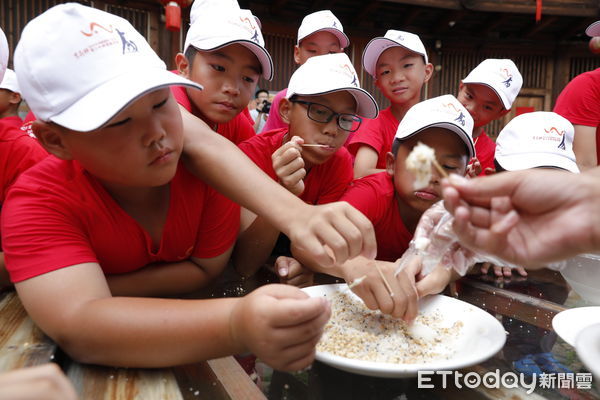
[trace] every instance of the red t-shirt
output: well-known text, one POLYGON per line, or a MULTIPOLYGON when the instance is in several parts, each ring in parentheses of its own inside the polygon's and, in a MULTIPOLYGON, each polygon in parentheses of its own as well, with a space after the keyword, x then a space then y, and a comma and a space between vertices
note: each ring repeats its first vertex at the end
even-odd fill
POLYGON ((282 98, 284 98, 287 94, 287 87, 276 94, 273 99, 270 109, 269 115, 262 132, 267 132, 272 130, 279 129, 287 128, 288 126, 281 118, 279 111, 279 106, 282 98))
POLYGON ((349 188, 340 200, 347 202, 364 214, 373 223, 377 242, 377 259, 392 262, 400 258, 408 247, 413 234, 407 230, 402 220, 395 195, 395 190, 391 176, 386 172, 380 172, 354 180, 349 188))
POLYGON ((0 124, 5 124, 16 128, 20 128, 23 124, 23 120, 18 116, 12 116, 8 117, 5 117, 0 119, 0 124))
POLYGON ((482 168, 481 176, 487 174, 485 172, 486 168, 490 168, 495 169, 494 162, 496 143, 483 131, 475 140, 475 148, 476 156, 480 163, 482 168))
POLYGON ((234 243, 239 229, 239 206, 224 197, 196 178, 180 164, 170 186, 170 204, 159 249, 155 249, 148 233, 116 203, 96 178, 87 173, 78 162, 60 160, 54 157, 49 157, 21 175, 9 191, 2 214, 2 224, 4 247, 7 268, 14 283, 65 267, 88 262, 97 262, 106 274, 123 273, 134 271, 154 262, 178 262, 190 257, 209 258, 220 255, 234 243))
POLYGON ((596 127, 596 146, 598 163, 600 166, 600 68, 595 70, 586 72, 575 77, 563 90, 558 97, 553 111, 567 119, 574 125, 581 125, 591 127, 596 127))
MULTIPOLYGON (((253 127, 254 121, 250 122, 251 118, 246 108, 246 113, 242 112, 238 114, 230 121, 224 124, 218 124, 216 131, 218 133, 237 145, 246 140, 256 135, 253 127)), ((169 86, 177 102, 191 113, 193 113, 191 101, 188 96, 184 86, 169 86)))
POLYGON ((21 127, 20 128, 24 133, 30 136, 35 138, 35 134, 33 133, 32 126, 33 122, 36 120, 36 116, 34 115, 32 111, 29 111, 22 123, 21 127))
POLYGON ((1 182, 0 205, 4 202, 9 187, 21 173, 48 156, 48 154, 38 141, 26 135, 18 128, 5 124, 0 124, 0 176, 1 182))
MULTIPOLYGON (((337 201, 345 191, 353 177, 352 163, 350 154, 342 147, 337 151, 323 164, 313 166, 304 179, 305 190, 299 197, 308 204, 323 204, 337 201)), ((279 180, 273 168, 271 155, 282 146, 284 137, 287 132, 287 128, 262 133, 239 145, 240 149, 274 180, 279 180)))
POLYGON ((362 145, 367 145, 373 148, 379 154, 376 166, 377 169, 386 169, 386 154, 391 151, 394 138, 398 128, 399 122, 393 114, 390 106, 380 112, 377 118, 373 119, 364 119, 359 129, 357 130, 349 141, 348 150, 355 156, 362 145))

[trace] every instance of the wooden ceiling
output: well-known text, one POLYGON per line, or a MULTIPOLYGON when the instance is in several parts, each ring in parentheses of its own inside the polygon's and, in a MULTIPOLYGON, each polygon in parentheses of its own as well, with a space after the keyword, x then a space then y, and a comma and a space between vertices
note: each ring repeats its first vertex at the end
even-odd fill
POLYGON ((501 41, 551 43, 587 42, 589 38, 583 33, 587 26, 600 18, 600 0, 543 0, 542 17, 539 22, 535 22, 536 0, 239 0, 241 7, 250 9, 270 28, 274 27, 295 32, 302 18, 309 13, 324 9, 331 9, 340 20, 349 34, 370 37, 382 35, 387 29, 397 29, 409 31, 419 34, 423 39, 438 40, 449 40, 457 43, 464 42, 484 44, 501 41))

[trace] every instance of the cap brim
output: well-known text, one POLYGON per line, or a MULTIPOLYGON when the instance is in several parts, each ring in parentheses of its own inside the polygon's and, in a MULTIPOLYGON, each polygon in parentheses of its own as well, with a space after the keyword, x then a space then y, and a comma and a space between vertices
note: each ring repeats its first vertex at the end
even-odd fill
POLYGON ((240 39, 238 40, 234 40, 223 43, 201 47, 193 43, 189 43, 189 46, 192 46, 197 49, 203 51, 214 51, 232 44, 238 43, 247 48, 257 57, 262 68, 262 77, 267 80, 271 81, 273 77, 273 64, 271 56, 265 48, 252 41, 244 39, 240 39))
POLYGON ((384 51, 392 47, 402 47, 416 54, 419 54, 424 57, 426 56, 391 39, 383 37, 378 37, 370 40, 368 44, 365 47, 362 57, 362 63, 363 67, 371 76, 375 77, 377 64, 377 60, 384 51))
POLYGON ((397 137, 393 140, 406 140, 427 129, 437 127, 446 129, 451 131, 458 135, 465 144, 468 150, 469 154, 469 160, 475 156, 475 149, 472 141, 469 134, 457 125, 451 123, 445 122, 439 122, 427 125, 402 138, 397 137))
POLYGON ((78 101, 60 113, 49 118, 53 122, 69 129, 81 132, 88 132, 100 128, 132 102, 145 94, 161 88, 173 85, 193 87, 199 89, 204 89, 201 85, 166 70, 155 68, 146 68, 123 74, 95 88, 78 101))
POLYGON ((596 21, 587 27, 585 32, 588 36, 593 37, 600 36, 600 21, 596 21))
POLYGON ((497 153, 495 157, 498 163, 507 171, 516 171, 534 168, 560 168, 575 173, 580 173, 579 169, 575 161, 569 159, 555 154, 547 153, 537 153, 530 152, 526 153, 523 153, 504 155, 497 153))
POLYGON ((347 35, 343 32, 338 29, 334 28, 331 28, 327 27, 329 28, 324 28, 313 31, 306 35, 301 38, 298 39, 298 44, 303 40, 309 36, 317 32, 321 32, 323 31, 331 33, 338 39, 341 48, 344 49, 348 47, 350 43, 350 41, 347 35))
POLYGON ((490 88, 497 96, 501 101, 505 110, 510 110, 512 105, 510 103, 506 97, 507 96, 504 96, 502 92, 500 92, 495 88, 487 83, 482 82, 475 80, 471 80, 463 79, 462 83, 477 84, 482 85, 490 88))

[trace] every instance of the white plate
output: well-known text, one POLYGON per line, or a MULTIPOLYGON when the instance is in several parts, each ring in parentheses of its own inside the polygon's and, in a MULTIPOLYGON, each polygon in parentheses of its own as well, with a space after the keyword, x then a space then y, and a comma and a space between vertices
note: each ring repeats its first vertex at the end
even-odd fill
POLYGON ((596 379, 600 379, 600 324, 594 324, 583 329, 577 336, 575 342, 575 346, 578 357, 595 377, 596 379))
POLYGON ((600 306, 593 306, 591 307, 579 307, 563 311, 559 313, 553 318, 552 323, 553 328, 558 335, 566 342, 572 346, 575 346, 575 339, 580 332, 587 327, 595 324, 600 323, 600 306))
MULTIPOLYGON (((458 320, 463 322, 459 337, 444 345, 452 350, 450 358, 430 363, 412 364, 395 364, 356 360, 318 351, 315 356, 317 360, 342 370, 363 375, 382 377, 407 377, 416 376, 419 370, 454 370, 477 364, 488 359, 498 352, 504 345, 506 338, 505 330, 498 320, 488 313, 479 308, 462 301, 442 295, 435 295, 424 298, 419 301, 419 313, 426 314, 436 311, 444 317, 443 326, 449 326, 458 320)), ((348 291, 347 284, 336 284, 307 287, 302 290, 312 297, 320 296, 329 297, 340 291, 348 291)))

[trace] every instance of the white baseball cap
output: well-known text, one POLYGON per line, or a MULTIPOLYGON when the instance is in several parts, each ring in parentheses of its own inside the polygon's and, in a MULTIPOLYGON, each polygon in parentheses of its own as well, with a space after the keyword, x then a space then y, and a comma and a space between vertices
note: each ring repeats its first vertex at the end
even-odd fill
POLYGON ((384 37, 378 37, 374 38, 368 43, 363 52, 362 59, 362 64, 364 68, 371 76, 375 77, 377 62, 382 53, 389 48, 394 47, 402 47, 407 49, 424 57, 425 64, 428 64, 428 58, 426 50, 418 35, 409 32, 394 30, 388 30, 384 37))
POLYGON ((15 69, 22 95, 37 118, 44 121, 52 121, 62 126, 76 131, 85 132, 99 128, 133 101, 151 91, 171 85, 180 85, 198 88, 203 87, 168 71, 164 63, 155 53, 146 41, 127 20, 100 10, 74 3, 68 3, 54 6, 28 23, 23 30, 15 52, 15 69))
POLYGON ((338 53, 311 57, 293 73, 290 79, 287 91, 286 98, 290 98, 294 95, 318 95, 331 93, 341 91, 348 91, 355 98, 357 105, 357 114, 362 117, 369 118, 376 118, 379 112, 377 104, 374 98, 365 90, 360 87, 358 77, 354 68, 348 56, 344 53, 338 53))
MULTIPOLYGON (((270 54, 265 48, 265 44, 259 24, 250 11, 233 7, 217 12, 202 12, 196 16, 187 33, 184 48, 184 53, 190 46, 203 51, 213 51, 235 43, 242 45, 250 50, 258 59, 262 67, 262 75, 266 80, 271 80, 273 76, 273 63, 270 54)), ((217 11, 216 7, 210 10, 217 11)))
POLYGON ((241 10, 237 1, 238 0, 194 0, 190 10, 190 25, 194 24, 197 18, 202 15, 207 13, 212 14, 219 12, 224 12, 233 10, 237 11, 241 10))
POLYGON ((0 27, 0 80, 2 80, 6 69, 8 64, 9 52, 8 43, 5 35, 2 29, 0 27))
POLYGON ((419 133, 428 128, 437 127, 446 129, 456 133, 465 144, 468 150, 470 160, 475 154, 474 143, 472 137, 472 132, 474 123, 472 118, 469 113, 455 97, 451 95, 444 95, 420 102, 411 107, 407 112, 398 127, 394 140, 405 140, 419 133))
POLYGON ((489 87, 497 94, 506 110, 510 109, 521 88, 523 83, 523 79, 517 67, 513 61, 509 59, 486 59, 471 71, 462 81, 464 83, 481 84, 489 87))
POLYGON ((346 34, 344 33, 342 24, 336 16, 329 10, 322 10, 309 14, 304 17, 298 30, 297 42, 298 46, 302 40, 315 32, 324 31, 329 32, 338 38, 341 49, 348 47, 350 42, 346 34))
POLYGON ((600 21, 596 21, 588 26, 586 29, 585 33, 589 36, 591 37, 600 36, 600 21))
POLYGON ((20 93, 20 90, 18 84, 16 75, 14 71, 10 69, 7 68, 4 77, 0 83, 0 89, 6 89, 11 91, 15 93, 20 93))
POLYGON ((574 127, 567 119, 553 112, 545 112, 539 111, 520 115, 512 119, 499 134, 496 141, 495 160, 506 170, 511 171, 542 167, 552 167, 561 168, 575 173, 579 172, 572 146, 574 135, 574 127))

